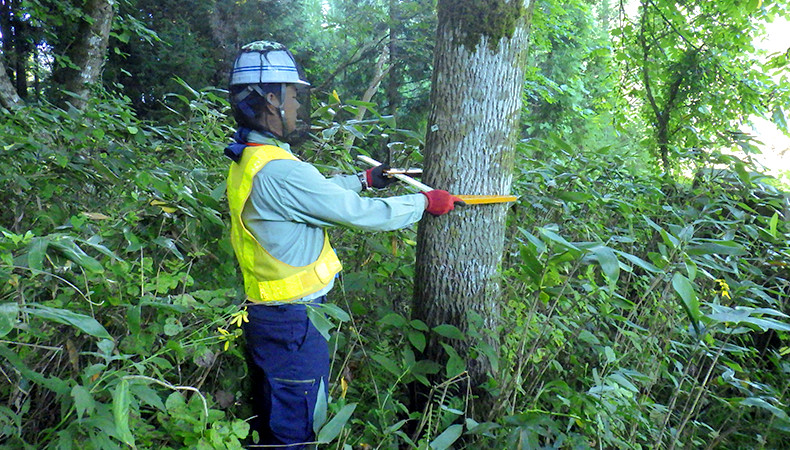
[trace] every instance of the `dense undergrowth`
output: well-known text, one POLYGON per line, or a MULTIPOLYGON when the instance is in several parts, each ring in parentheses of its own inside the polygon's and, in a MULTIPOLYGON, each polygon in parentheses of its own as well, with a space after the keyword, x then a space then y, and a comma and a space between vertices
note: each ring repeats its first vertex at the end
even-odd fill
MULTIPOLYGON (((790 233, 786 197, 733 157, 719 156, 717 169, 701 167, 688 183, 626 172, 622 155, 604 149, 588 154, 557 139, 520 148, 513 190, 521 199, 511 208, 502 281, 505 291, 501 355, 492 355, 473 316, 466 334, 449 325, 432 328, 409 318, 415 239, 414 228, 385 234, 332 230, 345 270, 332 298, 337 306, 311 314, 323 330, 332 333, 333 375, 330 405, 321 405, 316 418, 318 441, 332 448, 675 448, 780 448, 790 437, 787 401, 790 382, 788 303, 790 296, 790 233), (495 371, 486 387, 498 399, 488 411, 472 410, 464 362, 447 346, 449 361, 428 361, 420 357, 428 335, 478 341, 477 350, 491 357, 495 371), (409 383, 433 383, 425 409, 409 412, 409 383)), ((81 114, 44 105, 2 113, 0 163, 3 188, 0 230, 0 444, 10 448, 237 448, 249 439, 246 375, 240 328, 240 281, 227 237, 222 146, 231 131, 225 119, 226 104, 214 90, 190 91, 174 98, 173 125, 140 123, 124 99, 106 95, 81 114)), ((380 117, 363 122, 341 121, 334 111, 354 112, 364 105, 332 98, 315 116, 325 129, 305 155, 328 172, 353 170, 349 149, 366 138, 374 150, 387 143, 404 165, 419 163, 419 137, 380 117)))

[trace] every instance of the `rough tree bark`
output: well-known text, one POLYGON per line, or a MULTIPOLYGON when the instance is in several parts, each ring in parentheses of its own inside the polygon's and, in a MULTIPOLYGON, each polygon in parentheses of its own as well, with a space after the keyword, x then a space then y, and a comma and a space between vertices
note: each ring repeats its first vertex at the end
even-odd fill
POLYGON ((67 55, 73 64, 77 66, 80 70, 68 70, 65 74, 64 89, 73 93, 78 96, 69 100, 72 105, 79 110, 84 108, 90 96, 90 86, 99 81, 107 51, 110 31, 114 14, 114 0, 87 0, 85 7, 85 15, 91 19, 81 22, 77 39, 71 48, 67 55))
MULTIPOLYGON (((457 194, 503 195, 510 192, 522 97, 528 32, 533 7, 528 0, 489 0, 474 2, 438 1, 438 23, 431 96, 431 106, 425 152, 424 180, 428 185, 457 194)), ((469 313, 474 311, 484 318, 485 329, 496 330, 499 320, 500 285, 497 272, 503 250, 506 204, 469 206, 442 217, 425 216, 419 226, 413 316, 432 326, 447 323, 467 330, 469 313)), ((450 341, 467 361, 467 369, 474 386, 485 382, 491 363, 484 357, 470 358, 468 350, 472 342, 459 343, 450 341)), ((429 339, 425 352, 427 358, 442 362, 443 349, 437 339, 429 339)), ((495 339, 490 342, 496 351, 498 347, 495 339)))

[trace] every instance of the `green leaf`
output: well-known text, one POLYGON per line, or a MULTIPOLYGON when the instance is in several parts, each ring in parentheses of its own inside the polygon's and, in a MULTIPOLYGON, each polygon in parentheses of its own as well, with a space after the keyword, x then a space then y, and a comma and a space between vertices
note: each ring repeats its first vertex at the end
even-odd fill
POLYGON ((323 335, 325 339, 330 340, 330 332, 334 327, 333 325, 321 311, 314 307, 308 305, 307 310, 307 315, 309 319, 319 332, 323 335))
POLYGON ((523 245, 520 250, 520 254, 522 261, 522 267, 533 283, 539 283, 544 270, 544 268, 531 246, 523 245))
POLYGON ((320 304, 320 308, 328 315, 333 318, 342 322, 346 322, 350 320, 349 314, 338 306, 334 304, 328 303, 323 303, 325 304, 320 304))
POLYGON ((448 360, 445 367, 446 369, 446 374, 448 378, 452 378, 462 373, 466 370, 466 362, 460 356, 454 348, 446 344, 442 343, 442 347, 444 348, 448 355, 448 360))
POLYGON ((715 312, 706 315, 706 317, 716 322, 731 323, 735 325, 744 324, 751 324, 760 328, 764 331, 771 329, 779 331, 790 331, 790 325, 784 322, 775 319, 762 317, 755 317, 751 314, 768 314, 784 316, 781 312, 773 310, 767 310, 764 308, 757 309, 744 307, 732 308, 720 305, 715 305, 715 312))
POLYGON ((740 245, 732 241, 714 241, 708 242, 699 245, 689 246, 686 251, 690 255, 697 255, 716 254, 737 256, 741 256, 747 254, 746 250, 740 245))
POLYGON ((601 343, 599 339, 593 334, 590 331, 586 330, 582 330, 579 334, 578 339, 589 344, 594 345, 600 345, 601 343))
POLYGON ((384 355, 378 354, 374 354, 370 357, 374 360, 379 364, 385 369, 397 377, 399 377, 403 374, 403 370, 392 360, 384 355))
POLYGON ((390 426, 384 431, 384 435, 386 436, 399 430, 407 421, 408 420, 404 419, 390 426))
POLYGON ((165 405, 167 410, 170 415, 179 415, 187 411, 187 406, 185 400, 183 396, 180 392, 176 391, 171 393, 165 401, 165 405))
POLYGON ((324 444, 330 443, 333 440, 338 436, 350 418, 356 408, 356 404, 350 404, 345 406, 323 427, 321 429, 317 435, 317 442, 324 444))
POLYGON ((143 382, 146 380, 134 380, 130 385, 130 390, 134 397, 151 406, 163 412, 166 412, 166 407, 159 395, 156 391, 143 382))
POLYGON ((183 255, 178 249, 173 239, 160 236, 153 240, 153 242, 162 247, 168 250, 174 254, 178 259, 183 260, 184 259, 183 255))
POLYGON ((426 340, 425 335, 421 332, 413 330, 410 330, 407 335, 410 342, 418 351, 423 352, 425 348, 426 344, 426 340))
POLYGON ((620 270, 620 264, 614 252, 611 248, 599 246, 591 249, 600 265, 602 270, 608 279, 610 286, 614 286, 619 278, 620 270))
POLYGON ((164 333, 168 336, 175 336, 183 330, 183 326, 177 318, 173 317, 166 318, 165 324, 163 328, 164 333))
POLYGON ((379 320, 379 323, 383 325, 390 325, 397 328, 400 328, 406 325, 407 321, 402 315, 395 313, 389 313, 379 320))
POLYGON ((604 353, 607 361, 607 364, 610 364, 617 361, 616 356, 612 348, 608 346, 607 345, 604 349, 604 353))
POLYGON ((778 219, 779 217, 778 212, 775 212, 769 222, 769 234, 774 238, 776 238, 777 232, 778 219))
POLYGON ((9 303, 0 304, 0 338, 4 337, 13 329, 16 324, 18 317, 19 308, 17 303, 13 302, 9 303))
POLYGON ((678 293, 681 298, 683 306, 697 333, 699 333, 699 326, 698 322, 700 317, 699 304, 696 294, 690 281, 680 273, 677 272, 673 275, 672 282, 673 289, 678 293))
POLYGON ((785 411, 773 405, 765 400, 761 398, 755 397, 751 397, 741 400, 741 405, 750 406, 756 406, 764 409, 770 412, 778 418, 786 421, 790 419, 785 411))
POLYGON ((430 448, 433 450, 444 450, 450 447, 461 435, 463 431, 463 425, 455 424, 450 426, 445 430, 430 443, 430 448))
POLYGON ((135 442, 134 437, 129 427, 129 415, 131 400, 129 393, 129 385, 127 380, 122 379, 113 392, 113 413, 116 429, 122 441, 134 448, 135 442))
POLYGON ((360 101, 361 100, 348 100, 344 103, 351 105, 359 107, 364 107, 368 109, 371 109, 377 107, 376 103, 360 101))
POLYGON ((239 419, 235 419, 231 424, 231 428, 234 435, 239 439, 243 439, 248 436, 250 431, 250 427, 249 423, 244 420, 239 419))
POLYGON ((69 259, 91 272, 98 273, 103 273, 104 271, 103 267, 99 261, 88 255, 69 237, 62 236, 57 239, 50 240, 49 244, 61 252, 69 259))
POLYGON ((614 250, 615 253, 623 257, 639 267, 649 272, 654 273, 660 272, 660 270, 654 265, 632 254, 616 250, 614 250))
POLYGON ((81 420, 84 414, 90 415, 95 407, 94 400, 91 394, 84 386, 77 384, 71 389, 71 395, 74 400, 78 418, 81 420))
POLYGON ((499 356, 497 350, 488 342, 484 340, 480 340, 475 347, 477 349, 488 359, 491 366, 491 370, 495 373, 499 373, 499 356))
MULTIPOLYGON (((781 107, 776 107, 773 112, 772 116, 772 120, 777 126, 781 131, 787 132, 788 128, 786 118, 784 113, 781 107)), ((760 1, 758 0, 752 0, 755 1, 760 1)))
POLYGON ((783 331, 790 332, 790 325, 786 323, 774 319, 768 318, 763 318, 749 317, 743 320, 743 322, 748 323, 755 325, 759 327, 764 331, 771 329, 779 331, 783 331))
POLYGON ((594 197, 590 194, 579 192, 565 191, 561 191, 556 194, 557 197, 562 200, 567 202, 578 203, 582 203, 590 200, 594 197))
POLYGON ((680 241, 674 236, 670 233, 663 229, 660 229, 659 233, 661 236, 664 243, 669 247, 673 249, 677 248, 680 244, 680 241))
POLYGON ((429 331, 429 327, 422 321, 417 319, 414 319, 409 322, 411 326, 415 329, 420 331, 427 332, 429 331))
POLYGON ((460 329, 453 325, 447 324, 444 324, 436 326, 432 330, 441 336, 452 339, 464 340, 465 338, 464 334, 460 329))
POLYGON ((49 242, 48 238, 42 237, 32 238, 28 248, 28 267, 35 270, 43 270, 43 261, 49 242))
POLYGON ((466 424, 467 430, 466 434, 481 434, 490 436, 489 432, 502 426, 498 424, 493 422, 485 422, 479 423, 471 418, 466 418, 466 424))
POLYGON ((580 251, 577 247, 569 242, 561 236, 550 230, 546 228, 540 227, 542 228, 538 228, 539 233, 548 239, 566 248, 573 250, 580 251))
POLYGON ((626 378, 622 374, 615 373, 608 376, 609 379, 613 381, 620 386, 632 392, 636 393, 639 389, 632 383, 626 378))
POLYGON ((68 396, 70 391, 68 382, 55 376, 49 378, 40 373, 31 370, 24 362, 17 353, 8 348, 5 344, 0 344, 0 356, 26 379, 38 384, 62 396, 68 396))
POLYGON ((41 305, 30 304, 22 310, 31 315, 56 322, 73 326, 90 335, 100 338, 112 340, 112 337, 100 323, 91 317, 63 309, 54 308, 41 305))
POLYGON ((321 427, 327 422, 328 402, 323 378, 321 378, 317 397, 313 415, 313 432, 317 434, 321 427))

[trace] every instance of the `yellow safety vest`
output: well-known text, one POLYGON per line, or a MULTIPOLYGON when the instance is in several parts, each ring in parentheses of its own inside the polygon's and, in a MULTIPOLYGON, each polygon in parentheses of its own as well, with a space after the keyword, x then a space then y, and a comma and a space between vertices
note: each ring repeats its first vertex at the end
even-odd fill
POLYGON ((251 302, 286 302, 299 299, 325 288, 342 268, 341 264, 329 242, 328 235, 325 230, 323 248, 316 261, 308 265, 299 267, 290 265, 279 260, 267 252, 246 227, 242 219, 242 211, 251 193, 254 176, 271 160, 287 159, 299 160, 286 150, 270 145, 255 145, 246 147, 239 162, 231 164, 228 177, 227 190, 231 220, 231 241, 244 278, 245 292, 251 302))

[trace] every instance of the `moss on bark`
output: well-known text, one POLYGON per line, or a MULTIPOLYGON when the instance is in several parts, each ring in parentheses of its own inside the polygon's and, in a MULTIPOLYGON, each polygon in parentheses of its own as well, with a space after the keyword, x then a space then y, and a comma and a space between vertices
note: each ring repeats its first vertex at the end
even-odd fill
POLYGON ((488 38, 488 46, 491 51, 496 51, 500 41, 503 37, 512 38, 518 23, 526 11, 523 0, 439 0, 438 5, 439 23, 448 23, 451 28, 459 30, 461 35, 461 44, 467 47, 473 53, 484 36, 488 38))

